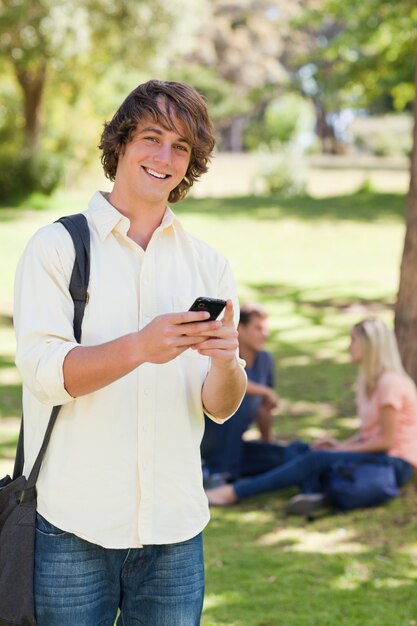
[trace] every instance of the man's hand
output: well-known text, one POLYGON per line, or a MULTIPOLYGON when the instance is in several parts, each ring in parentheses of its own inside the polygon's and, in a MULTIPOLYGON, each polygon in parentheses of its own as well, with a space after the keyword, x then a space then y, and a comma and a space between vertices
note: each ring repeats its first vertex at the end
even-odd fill
MULTIPOLYGON (((187 349, 210 344, 208 337, 214 336, 225 337, 238 333, 230 327, 230 311, 226 325, 223 321, 208 321, 209 313, 205 311, 194 312, 187 311, 183 312, 159 315, 138 332, 134 332, 97 346, 78 346, 69 352, 64 361, 64 377, 66 390, 73 398, 93 392, 117 380, 144 363, 162 364, 171 361, 187 349)), ((229 355, 229 359, 236 359, 229 346, 229 353, 226 348, 229 344, 227 339, 218 339, 223 347, 217 347, 213 352, 229 355)), ((216 361, 223 362, 218 357, 216 361)), ((208 356, 212 355, 209 349, 208 356)))
POLYGON ((196 312, 187 312, 166 314, 158 316, 139 331, 128 334, 106 343, 94 346, 78 346, 69 352, 64 361, 64 373, 65 387, 69 394, 75 397, 91 393, 115 381, 146 362, 158 364, 167 363, 189 348, 198 345, 222 324, 218 321, 207 321, 209 315, 206 311, 196 312))
POLYGON ((328 450, 335 449, 338 447, 339 443, 337 440, 332 437, 328 436, 324 436, 314 441, 311 446, 312 449, 319 449, 328 450))
POLYGON ((274 390, 269 387, 265 386, 265 390, 262 394, 263 397, 262 404, 265 404, 269 409, 273 409, 279 406, 280 400, 278 395, 274 390))
POLYGON ((280 399, 278 395, 275 390, 268 386, 260 383, 257 383, 251 380, 248 380, 247 390, 247 394, 250 395, 260 396, 262 398, 262 402, 267 408, 271 410, 277 407, 280 403, 280 399))
POLYGON ((159 364, 168 362, 176 357, 189 348, 196 348, 206 342, 207 336, 211 336, 222 327, 222 321, 207 321, 209 313, 205 311, 197 312, 186 311, 186 312, 159 315, 137 333, 138 350, 141 355, 141 361, 159 364))
POLYGON ((218 326, 206 329, 201 327, 198 329, 196 334, 200 337, 201 342, 196 342, 192 347, 198 351, 202 355, 211 357, 212 361, 212 366, 222 368, 227 367, 232 363, 236 363, 236 352, 238 348, 238 332, 234 325, 233 312, 233 305, 231 300, 228 300, 226 306, 224 315, 221 321, 217 321, 218 326))

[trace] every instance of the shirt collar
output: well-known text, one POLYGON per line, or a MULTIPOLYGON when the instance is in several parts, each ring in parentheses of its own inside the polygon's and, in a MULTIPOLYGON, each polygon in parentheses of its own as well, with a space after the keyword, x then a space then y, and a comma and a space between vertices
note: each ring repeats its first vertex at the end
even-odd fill
MULTIPOLYGON (((130 220, 119 212, 106 198, 105 192, 97 191, 91 199, 89 205, 89 211, 93 222, 97 230, 102 241, 104 241, 111 232, 116 229, 126 236, 130 226, 130 220)), ((167 206, 162 220, 158 229, 163 230, 172 226, 180 227, 181 224, 174 212, 167 206)))

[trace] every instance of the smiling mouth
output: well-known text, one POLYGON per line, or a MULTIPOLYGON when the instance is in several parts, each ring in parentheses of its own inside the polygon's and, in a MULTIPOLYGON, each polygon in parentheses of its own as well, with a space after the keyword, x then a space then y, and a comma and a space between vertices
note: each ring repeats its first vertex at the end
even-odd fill
POLYGON ((171 176, 154 170, 150 168, 144 167, 143 169, 151 176, 159 180, 163 180, 168 178, 171 176))

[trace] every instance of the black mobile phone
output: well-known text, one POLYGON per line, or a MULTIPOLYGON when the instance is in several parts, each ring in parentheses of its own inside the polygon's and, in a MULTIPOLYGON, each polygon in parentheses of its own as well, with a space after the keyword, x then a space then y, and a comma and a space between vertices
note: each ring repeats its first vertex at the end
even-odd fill
POLYGON ((218 299, 206 297, 198 297, 191 306, 189 310, 192 311, 206 311, 210 313, 210 319, 204 321, 214 320, 218 317, 225 307, 226 305, 226 301, 222 299, 218 299))

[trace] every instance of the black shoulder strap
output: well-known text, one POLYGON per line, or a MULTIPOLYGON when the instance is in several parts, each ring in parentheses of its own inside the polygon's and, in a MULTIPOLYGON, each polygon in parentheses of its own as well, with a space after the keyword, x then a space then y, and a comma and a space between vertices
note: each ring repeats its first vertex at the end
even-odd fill
POLYGON ((62 224, 67 229, 73 240, 76 255, 69 286, 70 293, 74 302, 74 335, 77 342, 81 343, 81 328, 85 307, 88 301, 88 286, 90 270, 90 234, 87 220, 83 214, 79 213, 74 215, 62 217, 57 221, 62 224))
MULTIPOLYGON (((85 307, 88 301, 88 288, 90 269, 90 234, 87 220, 83 214, 79 213, 74 215, 62 217, 58 220, 68 231, 73 241, 75 250, 75 260, 69 286, 70 293, 74 302, 74 316, 73 325, 76 342, 81 342, 81 330, 85 307)), ((54 406, 51 413, 43 442, 28 479, 27 490, 35 485, 57 416, 61 407, 54 406)), ((24 460, 23 431, 23 417, 22 417, 13 475, 15 479, 23 473, 24 460)))

